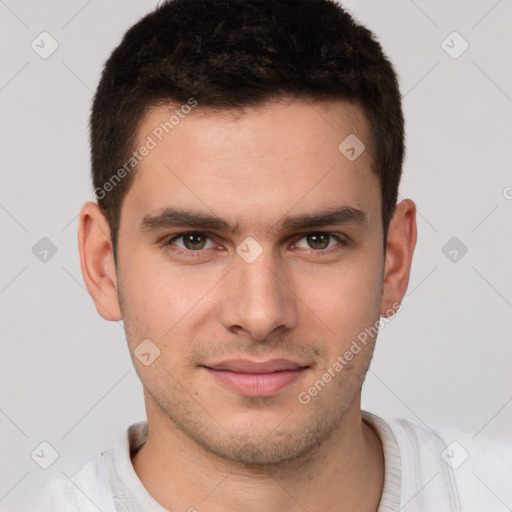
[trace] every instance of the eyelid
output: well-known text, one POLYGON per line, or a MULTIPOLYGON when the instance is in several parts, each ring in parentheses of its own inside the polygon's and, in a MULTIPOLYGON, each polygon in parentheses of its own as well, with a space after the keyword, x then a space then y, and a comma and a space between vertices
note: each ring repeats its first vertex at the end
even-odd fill
MULTIPOLYGON (((172 242, 181 238, 189 234, 196 234, 203 235, 212 242, 216 243, 216 235, 205 231, 193 230, 188 230, 168 236, 163 240, 162 245, 167 246, 174 245, 175 249, 173 249, 175 252, 190 255, 200 255, 208 249, 212 249, 214 247, 209 247, 197 250, 192 250, 175 245, 172 242)), ((325 249, 318 249, 316 250, 312 248, 305 249, 313 253, 320 254, 330 252, 348 244, 349 240, 345 234, 328 231, 316 230, 301 233, 294 236, 295 242, 291 244, 293 248, 304 249, 300 247, 294 247, 296 243, 309 235, 316 234, 328 235, 333 238, 339 243, 336 246, 325 249)))
MULTIPOLYGON (((191 230, 182 232, 167 237, 163 240, 164 245, 170 245, 176 240, 182 239, 184 236, 192 234, 203 235, 208 239, 213 242, 215 242, 214 238, 213 238, 212 234, 202 231, 198 231, 191 230)), ((206 249, 194 251, 186 249, 182 249, 188 252, 200 252, 206 249)))
MULTIPOLYGON (((345 245, 348 243, 348 239, 343 234, 334 232, 324 231, 318 230, 320 231, 311 231, 304 233, 300 234, 300 235, 292 245, 296 247, 297 242, 308 236, 313 234, 318 235, 327 235, 334 239, 339 243, 335 246, 324 249, 318 249, 316 250, 312 248, 305 249, 317 253, 324 253, 335 249, 345 245)), ((299 247, 300 250, 304 248, 299 247)))

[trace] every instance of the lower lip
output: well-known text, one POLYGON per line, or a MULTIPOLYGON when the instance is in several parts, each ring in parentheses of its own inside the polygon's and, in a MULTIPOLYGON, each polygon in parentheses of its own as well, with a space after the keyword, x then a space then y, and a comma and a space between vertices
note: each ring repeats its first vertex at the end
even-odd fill
POLYGON ((268 396, 276 393, 284 388, 299 378, 307 368, 302 368, 295 370, 286 370, 269 373, 256 374, 244 373, 206 368, 213 377, 231 390, 243 395, 258 397, 268 396))

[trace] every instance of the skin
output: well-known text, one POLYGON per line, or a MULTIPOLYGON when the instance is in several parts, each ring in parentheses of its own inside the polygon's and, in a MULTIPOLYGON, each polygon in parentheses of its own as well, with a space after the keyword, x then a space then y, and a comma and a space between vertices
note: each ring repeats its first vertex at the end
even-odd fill
MULTIPOLYGON (((235 112, 195 109, 143 159, 122 205, 116 274, 108 223, 96 203, 86 203, 80 212, 79 243, 83 277, 100 315, 109 320, 123 319, 132 359, 143 385, 149 429, 148 440, 132 460, 135 471, 152 496, 169 510, 248 511, 348 510, 375 511, 381 498, 385 459, 378 436, 360 417, 361 388, 376 342, 374 338, 306 405, 297 400, 300 392, 307 391, 351 344, 354 339, 400 303, 406 291, 416 237, 415 204, 408 199, 398 204, 390 226, 384 254, 380 186, 374 171, 367 123, 359 108, 347 102, 315 102, 294 99, 235 112), (239 357, 260 361, 283 357, 308 367, 295 381, 269 397, 245 396, 221 385, 203 366, 223 359, 239 357), (192 229, 189 225, 140 230, 141 220, 170 206, 215 215, 239 226, 238 232, 206 228, 192 246, 176 235, 192 229), (284 229, 279 225, 285 217, 317 213, 343 206, 362 211, 365 218, 307 228, 284 229), (355 134, 367 148, 355 161, 349 161, 337 147, 350 134, 355 134), (144 339, 149 339, 160 349, 160 356, 146 367, 132 353, 144 339), (263 252, 249 264, 235 250, 249 236, 256 240, 263 252), (333 237, 311 238, 307 234, 325 232, 340 236, 343 244, 333 237)), ((142 144, 160 122, 167 120, 174 107, 159 107, 148 112, 139 129, 138 143, 142 144)))

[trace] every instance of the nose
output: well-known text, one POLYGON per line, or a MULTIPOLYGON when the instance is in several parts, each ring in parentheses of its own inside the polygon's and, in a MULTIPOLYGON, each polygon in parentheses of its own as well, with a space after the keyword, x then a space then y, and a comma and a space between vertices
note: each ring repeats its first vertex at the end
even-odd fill
POLYGON ((224 327, 234 334, 245 335, 256 341, 263 341, 268 338, 296 326, 298 318, 297 303, 292 287, 286 281, 286 273, 285 264, 277 259, 270 251, 264 250, 255 261, 248 263, 238 256, 232 269, 223 281, 223 293, 226 300, 222 300, 219 311, 220 321, 224 327))

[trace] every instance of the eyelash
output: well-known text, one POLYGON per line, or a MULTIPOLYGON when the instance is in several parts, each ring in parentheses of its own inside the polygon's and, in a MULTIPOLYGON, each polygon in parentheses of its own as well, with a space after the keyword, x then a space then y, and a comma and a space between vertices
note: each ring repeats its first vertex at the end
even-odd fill
MULTIPOLYGON (((173 242, 187 235, 194 234, 205 235, 209 240, 214 241, 208 233, 199 231, 187 231, 172 235, 169 239, 169 237, 164 240, 162 245, 168 248, 171 247, 173 252, 179 255, 183 255, 187 257, 199 257, 204 255, 204 252, 208 249, 201 249, 196 251, 184 249, 173 245, 173 242)), ((326 249, 310 249, 311 252, 317 256, 327 255, 340 250, 347 245, 348 241, 344 238, 331 232, 321 231, 311 231, 304 234, 298 238, 296 243, 309 235, 328 235, 333 238, 338 242, 337 246, 326 249)))

